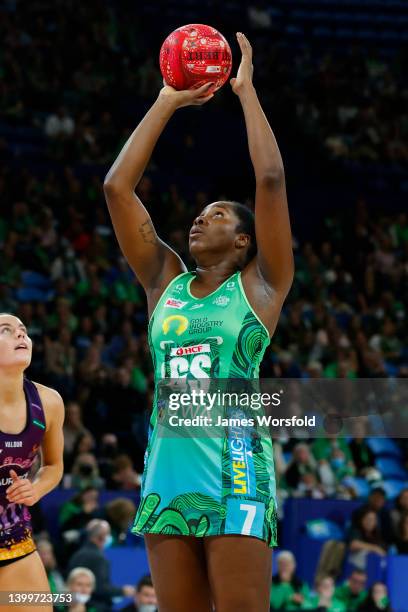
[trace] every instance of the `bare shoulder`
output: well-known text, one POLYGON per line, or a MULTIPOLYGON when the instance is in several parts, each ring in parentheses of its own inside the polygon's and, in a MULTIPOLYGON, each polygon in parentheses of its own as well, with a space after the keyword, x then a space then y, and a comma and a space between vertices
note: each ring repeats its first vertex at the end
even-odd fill
POLYGON ((61 396, 56 390, 36 382, 35 385, 39 393, 45 414, 47 427, 47 431, 51 423, 60 424, 62 425, 65 414, 64 402, 61 396))

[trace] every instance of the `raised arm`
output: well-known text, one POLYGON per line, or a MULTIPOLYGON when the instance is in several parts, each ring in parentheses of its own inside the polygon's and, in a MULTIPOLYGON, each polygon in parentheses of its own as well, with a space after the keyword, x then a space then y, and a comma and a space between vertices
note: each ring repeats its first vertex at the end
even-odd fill
POLYGON ((173 278, 185 270, 184 264, 175 252, 158 237, 149 214, 134 191, 148 163, 160 135, 176 109, 188 105, 201 105, 213 96, 208 94, 210 86, 206 85, 198 89, 179 92, 167 86, 162 89, 156 101, 127 141, 107 175, 104 182, 104 191, 115 232, 122 251, 147 293, 168 283, 173 278))
POLYGON ((250 43, 242 33, 237 33, 237 39, 243 55, 236 79, 231 80, 233 91, 238 95, 243 109, 247 131, 249 150, 256 178, 255 221, 255 227, 258 251, 256 261, 257 271, 267 284, 284 299, 289 291, 293 278, 294 268, 291 233, 287 202, 283 163, 275 137, 262 109, 252 82, 252 49, 250 43))

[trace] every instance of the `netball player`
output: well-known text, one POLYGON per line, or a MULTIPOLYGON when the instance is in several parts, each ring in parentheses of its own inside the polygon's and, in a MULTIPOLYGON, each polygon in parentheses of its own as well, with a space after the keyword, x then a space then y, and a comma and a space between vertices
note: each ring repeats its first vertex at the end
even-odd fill
MULTIPOLYGON (((61 398, 56 391, 31 381, 24 377, 24 372, 31 362, 32 343, 21 320, 10 314, 0 314, 0 592, 11 592, 15 594, 26 592, 50 592, 46 573, 33 539, 29 507, 36 503, 60 482, 63 472, 63 439, 62 428, 64 416, 64 406, 61 398), (42 466, 31 482, 27 475, 41 449, 42 466)), ((22 610, 45 609, 53 610, 53 605, 46 606, 20 605, 22 610)), ((15 606, 0 606, 1 610, 14 610, 15 606)))
MULTIPOLYGON (((237 78, 230 80, 233 91, 238 97, 244 113, 250 153, 256 180, 255 219, 247 208, 237 203, 221 201, 207 205, 194 221, 189 236, 190 251, 197 269, 188 273, 180 257, 158 237, 148 213, 134 192, 160 135, 174 112, 183 106, 205 104, 213 95, 209 85, 190 91, 176 91, 165 85, 152 107, 130 137, 106 177, 104 189, 115 231, 122 250, 146 291, 150 317, 149 334, 156 379, 181 377, 244 378, 256 377, 265 350, 275 329, 283 303, 292 283, 294 265, 282 159, 274 136, 262 109, 252 82, 252 49, 245 35, 237 33, 242 56, 237 78)), ((275 483, 271 442, 269 437, 240 440, 240 449, 228 439, 157 437, 157 402, 154 403, 142 488, 142 498, 132 531, 145 535, 153 579, 161 612, 208 612, 214 603, 217 612, 269 610, 269 590, 271 578, 271 546, 276 544, 275 483)))

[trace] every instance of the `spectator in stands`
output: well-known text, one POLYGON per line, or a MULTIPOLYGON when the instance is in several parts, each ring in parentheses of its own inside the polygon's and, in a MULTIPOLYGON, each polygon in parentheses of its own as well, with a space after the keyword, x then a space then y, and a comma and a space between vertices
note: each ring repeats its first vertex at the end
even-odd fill
POLYGON ((81 530, 88 524, 91 519, 102 516, 102 510, 99 504, 99 490, 94 487, 87 487, 77 494, 71 499, 63 504, 60 511, 59 522, 61 531, 73 530, 81 530))
POLYGON ((66 608, 61 608, 61 610, 68 609, 69 612, 108 612, 109 608, 103 605, 94 603, 92 599, 93 592, 95 588, 95 576, 92 571, 85 567, 78 566, 71 570, 67 578, 67 586, 68 592, 72 594, 72 603, 66 608))
POLYGON ((102 436, 100 448, 98 454, 98 463, 100 475, 105 481, 108 488, 109 487, 114 469, 114 461, 118 456, 120 454, 117 436, 113 433, 106 433, 102 436))
POLYGON ((386 507, 386 494, 384 489, 380 486, 374 486, 369 495, 365 504, 355 510, 352 515, 352 521, 353 525, 357 525, 360 515, 366 511, 367 509, 372 510, 376 513, 378 525, 384 540, 389 543, 393 538, 393 532, 390 512, 386 507))
POLYGON ((73 376, 76 364, 76 351, 74 347, 71 343, 72 337, 70 330, 66 327, 60 329, 57 340, 52 340, 47 336, 44 341, 45 345, 45 353, 46 369, 49 379, 61 392, 66 397, 71 398, 74 387, 73 376))
POLYGON ((371 468, 373 468, 375 460, 374 454, 366 441, 367 433, 367 422, 362 418, 358 418, 353 421, 352 428, 352 433, 353 437, 349 442, 349 447, 354 465, 356 469, 356 475, 364 477, 369 473, 371 468))
POLYGON ((406 512, 401 514, 399 525, 395 537, 395 545, 397 549, 398 554, 408 555, 408 512, 406 512))
POLYGON ((112 585, 110 577, 110 563, 104 555, 103 550, 111 544, 111 530, 108 522, 103 520, 94 519, 89 522, 86 528, 87 539, 85 543, 71 558, 68 565, 68 571, 78 566, 85 567, 91 570, 95 576, 95 589, 94 593, 95 601, 103 602, 107 605, 111 605, 112 601, 112 597, 123 595, 129 597, 133 597, 135 593, 135 587, 128 585, 117 587, 112 585))
POLYGON ((64 479, 64 486, 67 488, 77 488, 82 489, 90 487, 97 488, 103 488, 104 484, 105 484, 103 480, 99 475, 99 469, 95 455, 89 452, 84 452, 77 455, 77 456, 72 467, 71 478, 70 480, 67 475, 64 479))
POLYGON ((65 585, 63 577, 59 570, 58 570, 56 558, 54 553, 53 544, 47 539, 42 539, 37 540, 37 549, 46 571, 51 592, 54 593, 62 593, 65 589, 65 585))
POLYGON ((108 487, 117 490, 137 490, 140 488, 141 480, 141 476, 134 469, 131 458, 125 454, 121 454, 114 461, 114 467, 112 477, 108 487))
POLYGON ((349 612, 343 603, 335 598, 335 592, 334 579, 330 576, 321 576, 316 582, 315 593, 310 594, 305 603, 302 609, 307 610, 315 610, 321 612, 349 612))
POLYGON ((152 581, 150 576, 143 576, 136 585, 136 591, 133 602, 124 608, 122 608, 122 612, 156 612, 157 608, 157 599, 152 581))
POLYGON ((45 125, 45 132, 48 137, 52 139, 64 139, 73 136, 75 128, 75 123, 72 117, 68 113, 65 107, 62 106, 58 108, 57 112, 50 115, 47 117, 45 125))
POLYGON ((307 494, 312 494, 314 490, 322 495, 322 487, 319 488, 316 463, 310 452, 309 446, 305 443, 298 443, 293 450, 293 457, 287 468, 285 475, 286 482, 291 491, 299 496, 307 494))
POLYGON ((85 527, 93 518, 102 518, 103 514, 103 510, 99 503, 99 491, 93 487, 89 487, 78 493, 62 505, 59 515, 59 521, 61 540, 61 548, 59 552, 60 562, 65 569, 66 564, 73 553, 77 551, 81 544, 85 527))
POLYGON ((140 442, 135 440, 133 431, 135 422, 143 417, 145 402, 144 396, 140 392, 136 390, 132 380, 132 375, 131 368, 119 367, 114 373, 113 379, 107 399, 108 408, 107 413, 107 421, 106 426, 108 431, 115 431, 119 436, 120 444, 124 451, 130 453, 136 444, 140 446, 140 442))
POLYGON ((76 257, 73 247, 69 245, 55 258, 51 265, 51 271, 50 276, 51 280, 55 282, 62 278, 66 281, 68 290, 74 289, 78 283, 86 281, 86 275, 84 263, 80 258, 76 257))
POLYGON ((358 612, 393 612, 389 602, 388 598, 387 589, 386 585, 381 582, 375 582, 370 588, 366 600, 357 608, 358 612))
POLYGON ((400 532, 400 526, 402 517, 408 512, 408 488, 404 488, 399 494, 395 500, 394 507, 391 511, 391 515, 392 527, 394 535, 400 532))
POLYGON ((350 563, 360 569, 365 569, 367 554, 371 552, 383 556, 386 554, 387 546, 379 525, 376 512, 371 509, 367 508, 360 513, 356 525, 351 527, 348 538, 349 540, 349 549, 350 553, 349 557, 350 563))
POLYGON ((309 594, 309 590, 307 584, 300 579, 296 574, 296 561, 294 555, 289 551, 280 551, 277 558, 278 570, 277 574, 273 576, 271 589, 270 600, 271 611, 280 610, 299 610, 303 609, 303 605, 309 594))
POLYGON ((114 545, 124 544, 126 540, 130 527, 136 514, 136 507, 132 500, 125 497, 119 497, 106 504, 105 509, 106 520, 109 522, 110 526, 114 545))
POLYGON ((366 585, 367 579, 367 575, 363 570, 354 569, 351 573, 348 579, 344 583, 344 584, 335 588, 335 597, 345 605, 347 612, 356 612, 359 606, 367 597, 366 585))
POLYGON ((88 348, 84 357, 78 367, 78 374, 80 381, 87 385, 92 384, 97 376, 102 366, 102 353, 101 346, 96 343, 95 338, 88 348))
POLYGON ((64 440, 64 463, 65 471, 69 472, 71 470, 72 464, 74 458, 73 453, 77 440, 81 434, 87 433, 88 431, 82 423, 81 408, 78 402, 74 401, 69 401, 66 406, 66 414, 63 428, 64 440))
POLYGON ((355 467, 352 458, 351 453, 344 438, 340 437, 330 437, 325 438, 317 438, 313 443, 311 449, 315 460, 322 464, 327 462, 334 474, 336 482, 340 482, 344 476, 353 475, 355 471, 355 467))
POLYGON ((74 456, 77 457, 82 454, 87 453, 93 453, 96 447, 95 438, 89 430, 87 430, 80 433, 75 442, 73 450, 74 456))

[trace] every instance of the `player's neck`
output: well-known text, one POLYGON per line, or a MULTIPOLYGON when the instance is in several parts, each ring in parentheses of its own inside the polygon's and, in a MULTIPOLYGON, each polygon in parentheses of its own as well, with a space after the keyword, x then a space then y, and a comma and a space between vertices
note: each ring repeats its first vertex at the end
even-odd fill
POLYGON ((23 372, 19 371, 19 372, 8 371, 6 372, 0 372, 0 406, 5 405, 11 405, 16 404, 20 401, 23 388, 23 372))
POLYGON ((214 286, 218 286, 224 282, 228 278, 235 273, 236 270, 231 268, 230 266, 221 265, 213 266, 198 265, 195 271, 196 275, 196 281, 201 285, 210 287, 214 286))

